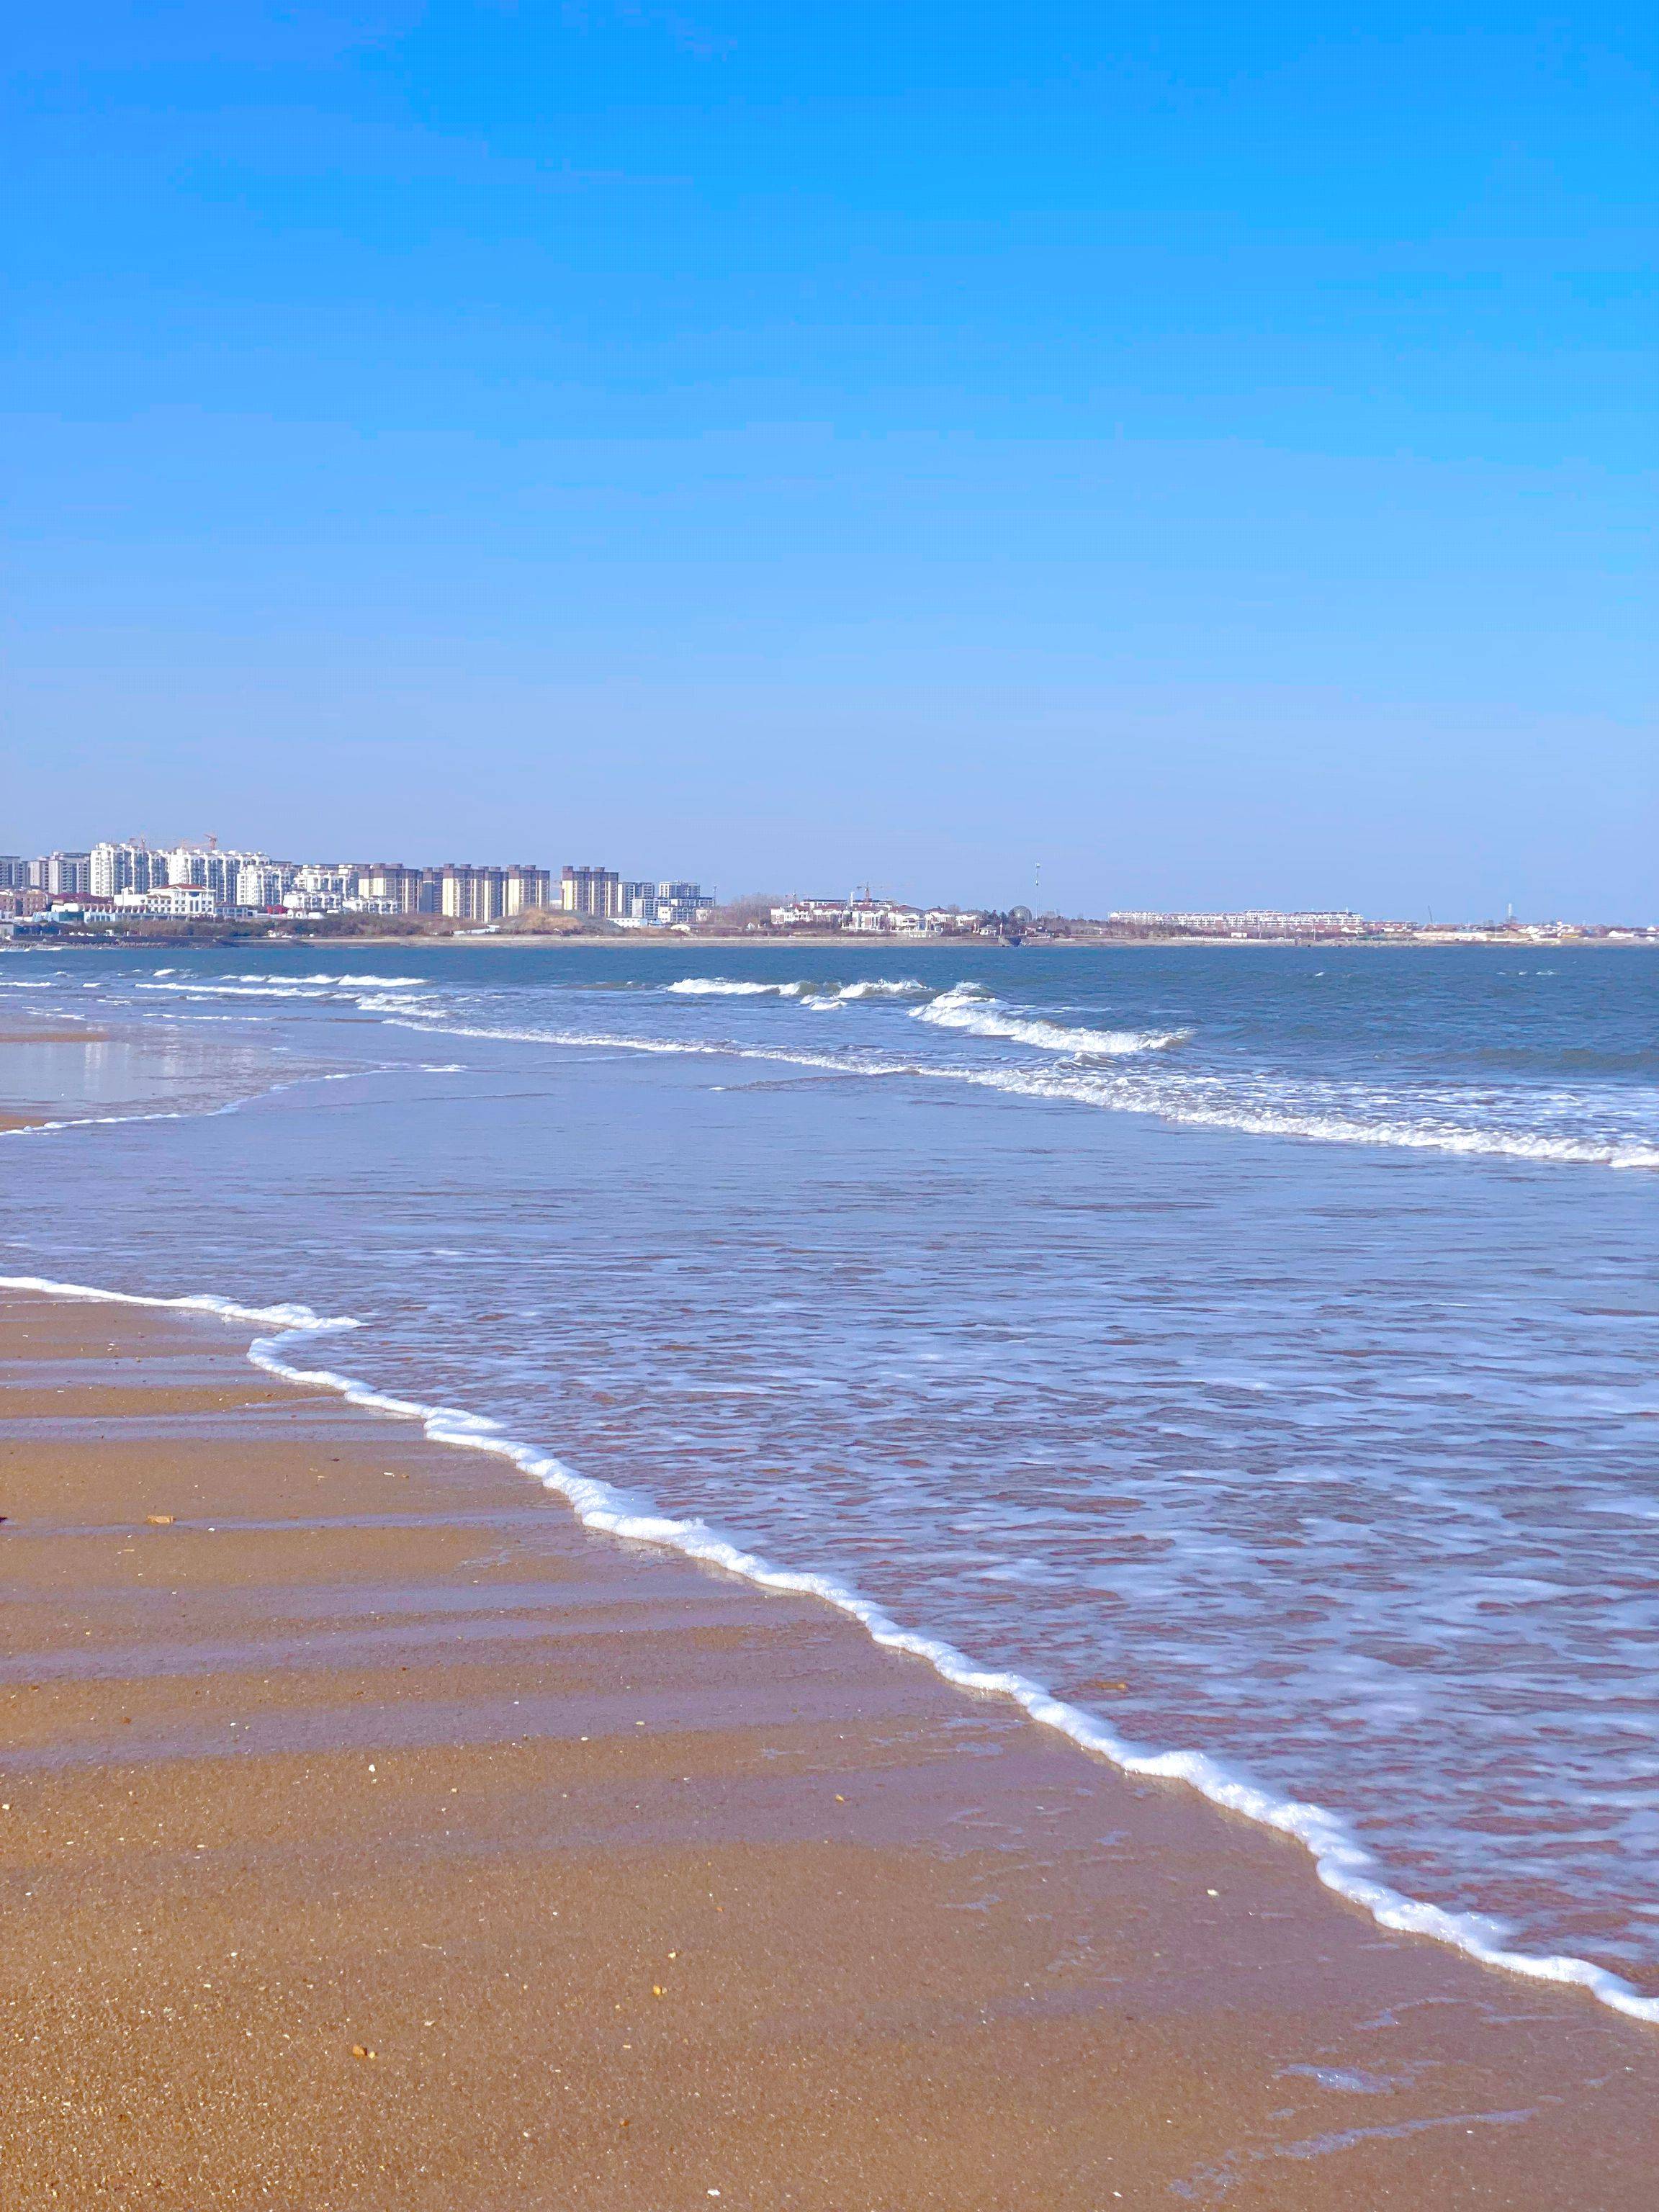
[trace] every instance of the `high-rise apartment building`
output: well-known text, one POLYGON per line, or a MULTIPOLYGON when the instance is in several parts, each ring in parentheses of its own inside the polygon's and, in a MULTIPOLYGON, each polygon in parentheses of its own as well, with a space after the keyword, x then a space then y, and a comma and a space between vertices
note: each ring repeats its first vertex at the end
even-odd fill
POLYGON ((94 897, 112 898, 124 891, 148 891, 171 883, 167 855, 152 850, 143 840, 103 841, 94 845, 90 853, 89 890, 94 897))
POLYGON ((161 856, 167 868, 166 884, 184 888, 206 888, 206 848, 180 846, 167 851, 161 856))
POLYGON ((393 863, 358 864, 353 870, 357 884, 358 895, 378 901, 389 901, 395 911, 403 915, 439 910, 435 894, 428 902, 422 898, 428 887, 428 880, 438 872, 393 863))
POLYGON ((317 915, 342 913, 355 893, 355 872, 337 863, 306 864, 289 871, 291 880, 282 895, 282 904, 290 912, 317 915))
POLYGON ((712 896, 705 893, 696 883, 684 879, 660 881, 657 885, 657 920, 664 926, 688 925, 706 920, 713 904, 712 896))
POLYGON ((502 913, 501 871, 452 863, 440 871, 440 913, 453 919, 484 922, 500 920, 502 913))
POLYGON ((451 918, 486 923, 496 921, 549 903, 550 890, 550 872, 526 864, 505 866, 473 866, 452 864, 437 872, 440 892, 437 911, 451 918))
POLYGON ((225 850, 210 842, 206 845, 180 845, 152 858, 165 860, 167 876, 154 879, 177 887, 205 889, 216 901, 228 908, 238 903, 238 880, 240 870, 268 865, 269 856, 261 851, 225 850))
POLYGON ((239 908, 258 912, 279 909, 298 872, 293 866, 270 862, 240 866, 237 872, 234 903, 239 908))
POLYGON ((665 927, 690 925, 707 919, 713 900, 696 883, 684 879, 653 881, 623 879, 619 884, 614 918, 633 925, 665 927))
POLYGON ((31 865, 31 881, 54 898, 86 897, 91 891, 91 854, 88 852, 56 851, 31 865))
MULTIPOLYGON (((137 911, 135 902, 166 891, 203 893, 220 913, 422 915, 489 925, 549 908, 587 920, 666 927, 706 920, 712 898, 689 879, 623 881, 617 869, 567 865, 557 878, 529 863, 410 867, 400 862, 276 862, 264 851, 222 848, 212 838, 153 848, 143 838, 102 839, 88 852, 57 851, 33 858, 0 854, 0 896, 29 891, 42 902, 92 897, 137 911)), ((180 901, 178 911, 197 915, 201 901, 180 901)))
POLYGON ((526 864, 520 864, 506 868, 504 887, 505 912, 510 916, 527 910, 548 908, 551 903, 551 872, 526 864))
POLYGON ((617 919, 623 911, 622 883, 618 872, 602 867, 565 866, 562 871, 562 906, 566 912, 589 918, 617 919))

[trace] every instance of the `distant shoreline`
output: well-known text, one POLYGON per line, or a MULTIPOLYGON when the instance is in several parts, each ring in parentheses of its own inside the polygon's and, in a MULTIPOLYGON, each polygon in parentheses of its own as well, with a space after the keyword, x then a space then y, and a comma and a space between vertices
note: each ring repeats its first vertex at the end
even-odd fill
POLYGON ((840 956, 849 951, 900 953, 912 951, 1123 952, 1176 949, 1291 951, 1388 951, 1391 950, 1564 952, 1659 950, 1659 939, 1614 938, 1543 939, 1462 938, 1435 933, 1385 938, 1263 938, 1205 937, 1186 934, 1117 939, 1033 938, 1015 941, 988 937, 901 937, 874 934, 653 935, 641 932, 615 934, 517 933, 434 934, 371 933, 295 937, 154 935, 143 938, 57 937, 0 941, 0 954, 47 950, 58 953, 301 949, 319 952, 399 948, 428 951, 477 948, 548 951, 808 951, 840 956))

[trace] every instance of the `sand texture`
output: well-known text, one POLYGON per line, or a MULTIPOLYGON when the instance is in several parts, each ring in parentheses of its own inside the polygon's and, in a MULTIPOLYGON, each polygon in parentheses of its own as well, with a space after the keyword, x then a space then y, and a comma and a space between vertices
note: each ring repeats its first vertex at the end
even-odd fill
POLYGON ((0 2203, 9 2211, 131 2204, 162 2212, 305 2212, 800 2208, 800 2212, 1109 2212, 1124 2206, 1650 2208, 1659 2165, 1659 2037, 1574 1991, 1521 1982, 1375 1925, 1320 1889, 1300 1849, 1218 1814, 1176 1786, 1133 1784, 1003 1706, 951 1692, 919 1662, 880 1655, 839 1614, 578 1530, 563 1507, 501 1463, 423 1440, 417 1428, 258 1376, 226 1323, 7 1293, 0 1553, 8 1623, 1 1668, 0 2203))

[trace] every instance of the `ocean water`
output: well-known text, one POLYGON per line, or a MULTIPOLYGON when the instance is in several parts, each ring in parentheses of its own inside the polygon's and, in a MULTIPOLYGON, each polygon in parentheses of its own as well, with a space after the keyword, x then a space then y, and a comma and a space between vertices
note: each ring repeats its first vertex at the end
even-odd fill
POLYGON ((1646 951, 526 948, 486 946, 181 954, 32 952, 0 961, 0 1010, 9 1029, 83 1019, 106 1034, 77 1088, 50 1047, 3 1048, 14 1081, 74 1126, 0 1139, 7 1274, 354 1319, 349 1333, 270 1332, 265 1358, 349 1377, 525 1464, 600 1524, 649 1533, 761 1574, 810 1575, 881 1634, 1010 1694, 1121 1762, 1174 1775, 1303 1838, 1328 1879, 1387 1920, 1590 1985, 1603 1999, 1659 2022, 1659 961, 1646 951))

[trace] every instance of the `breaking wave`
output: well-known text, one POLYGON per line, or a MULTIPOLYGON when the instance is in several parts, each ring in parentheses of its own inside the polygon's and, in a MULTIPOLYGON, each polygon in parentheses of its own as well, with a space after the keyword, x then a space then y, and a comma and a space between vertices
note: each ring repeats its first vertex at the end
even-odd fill
POLYGON ((1188 1039, 1192 1030, 1108 1030, 1067 1026, 1012 1009, 977 986, 966 983, 954 987, 914 1011, 912 1019, 979 1036, 1018 1042, 1046 1050, 1085 1056, 1118 1057, 1164 1049, 1188 1039))
MULTIPOLYGON (((955 1084, 1162 1119, 1172 1123, 1314 1141, 1638 1170, 1659 1170, 1659 1145, 1626 1134, 1577 1135, 1451 1119, 1431 1108, 1353 1086, 1276 1084, 1255 1097, 1228 1079, 1183 1072, 1109 1073, 1086 1066, 969 1066, 864 1049, 817 1052, 720 1039, 655 1037, 613 1031, 460 1024, 434 1018, 419 1018, 414 1008, 386 1018, 388 1025, 431 1035, 653 1054, 732 1059, 803 1066, 847 1078, 909 1079, 955 1084)), ((1095 1047, 1066 1046, 1075 1060, 1118 1056, 1095 1047)), ((1057 1037, 1110 1035, 1054 1028, 1057 1037)), ((1191 1032, 1129 1033, 1178 1039, 1191 1032)), ((1160 1048, 1143 1042, 1133 1049, 1143 1054, 1160 1048)))
POLYGON ((774 997, 818 1008, 868 999, 897 999, 928 995, 929 987, 915 979, 867 978, 844 983, 801 980, 763 981, 696 976, 680 979, 662 988, 671 995, 687 997, 774 997))
POLYGON ((405 976, 356 975, 319 974, 291 977, 252 975, 217 979, 209 976, 159 980, 175 972, 157 969, 152 981, 138 980, 132 987, 139 991, 188 997, 319 1000, 340 992, 350 997, 359 992, 410 989, 424 986, 428 979, 405 976))
POLYGON ((805 987, 796 981, 775 982, 732 980, 720 977, 686 977, 664 987, 669 994, 682 996, 731 996, 742 997, 775 995, 787 997, 799 994, 805 987))
POLYGON ((929 987, 915 979, 892 979, 875 978, 859 980, 838 988, 833 995, 840 1001, 853 1001, 868 998, 903 998, 928 995, 929 987))

